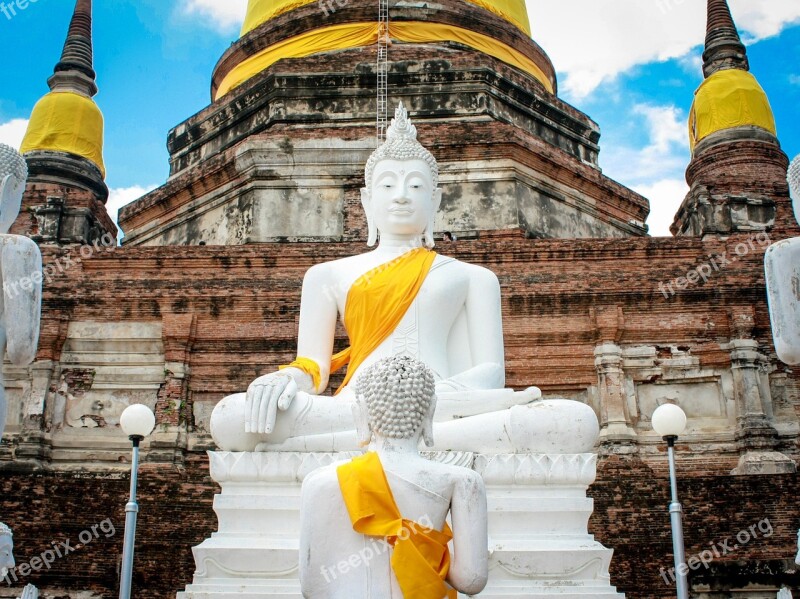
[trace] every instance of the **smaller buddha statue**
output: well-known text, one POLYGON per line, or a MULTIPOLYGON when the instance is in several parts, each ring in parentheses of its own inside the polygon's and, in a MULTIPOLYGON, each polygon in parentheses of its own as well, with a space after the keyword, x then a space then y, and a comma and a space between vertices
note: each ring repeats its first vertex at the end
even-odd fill
MULTIPOLYGON (((38 245, 27 237, 7 234, 18 216, 27 178, 27 166, 23 157, 15 149, 0 143, 0 274, 3 290, 0 300, 0 356, 4 350, 13 364, 24 367, 34 360, 38 343, 41 307, 42 261, 38 245)), ((5 427, 7 409, 2 376, 0 371, 0 437, 5 427)))
POLYGON ((13 554, 13 534, 10 528, 0 521, 0 581, 8 575, 9 571, 15 567, 15 562, 13 554))
POLYGON ((303 596, 307 599, 351 599, 357 597, 436 599, 456 597, 456 591, 471 595, 481 592, 488 580, 487 496, 481 477, 471 469, 434 462, 419 455, 420 438, 431 448, 433 444, 433 417, 436 405, 435 376, 423 363, 409 356, 394 356, 374 363, 356 381, 353 409, 359 441, 370 446, 367 453, 350 461, 321 468, 307 476, 303 484, 301 504, 300 574, 303 596), (455 555, 449 555, 448 544, 452 539, 455 555), (450 514, 452 530, 445 521, 450 514))

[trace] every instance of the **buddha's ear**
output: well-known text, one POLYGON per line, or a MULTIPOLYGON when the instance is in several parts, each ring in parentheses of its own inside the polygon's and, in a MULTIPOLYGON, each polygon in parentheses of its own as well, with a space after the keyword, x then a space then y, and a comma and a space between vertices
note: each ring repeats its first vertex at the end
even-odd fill
POLYGON ((374 222, 370 190, 365 187, 361 189, 361 202, 366 216, 368 228, 368 236, 367 245, 372 248, 377 242, 378 232, 374 222))
POLYGON ((435 245, 435 241, 433 236, 435 219, 441 204, 442 194, 442 189, 437 187, 432 196, 432 209, 430 214, 429 221, 424 232, 424 245, 431 250, 435 245))
POLYGON ((356 427, 357 440, 360 446, 366 446, 371 442, 372 434, 369 425, 367 410, 363 400, 359 395, 352 405, 352 410, 356 427))
POLYGON ((444 191, 440 188, 435 189, 432 198, 434 211, 433 209, 434 217, 438 211, 440 207, 442 199, 443 192, 444 191))

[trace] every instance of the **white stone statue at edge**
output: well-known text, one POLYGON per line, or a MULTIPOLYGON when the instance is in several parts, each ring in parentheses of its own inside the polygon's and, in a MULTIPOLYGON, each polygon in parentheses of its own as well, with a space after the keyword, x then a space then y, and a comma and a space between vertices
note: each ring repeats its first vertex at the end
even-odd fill
MULTIPOLYGON (((776 242, 767 249, 765 257, 766 280, 773 337, 776 352, 780 360, 789 365, 800 365, 800 238, 793 238, 776 242)), ((800 155, 794 159, 789 168, 788 179, 796 218, 800 221, 800 155)))
MULTIPOLYGON (((0 275, 4 292, 0 296, 0 353, 7 353, 9 360, 17 366, 26 366, 34 360, 38 343, 41 311, 41 281, 42 263, 40 251, 35 242, 24 236, 7 234, 18 215, 27 177, 27 166, 23 157, 15 149, 0 143, 0 253, 0 275)), ((4 432, 7 410, 2 373, 0 369, 0 438, 4 432)))
MULTIPOLYGON (((19 213, 27 177, 27 166, 23 157, 15 149, 0 143, 0 275, 3 291, 0 295, 0 356, 7 354, 12 363, 19 366, 26 366, 34 360, 38 343, 41 311, 41 281, 42 261, 38 246, 30 238, 7 234, 19 213)), ((13 554, 13 537, 11 528, 0 522, 0 581, 15 565, 13 554)), ((5 429, 7 406, 2 369, 0 363, 0 439, 5 429)))
MULTIPOLYGON (((451 514, 454 550, 447 581, 456 590, 469 595, 477 594, 485 588, 488 576, 487 500, 483 480, 474 470, 434 462, 420 456, 418 447, 421 438, 432 447, 432 423, 436 402, 432 375, 424 364, 406 356, 385 359, 373 365, 356 383, 356 401, 354 409, 359 440, 378 454, 396 504, 403 518, 439 530, 443 529, 447 516, 451 514), (408 376, 407 391, 395 394, 396 387, 382 382, 396 373, 408 376)), ((391 568, 392 548, 380 537, 367 537, 354 531, 342 495, 337 477, 338 463, 317 470, 305 478, 302 488, 300 548, 300 578, 303 595, 306 599, 402 599, 403 595, 391 568)))
POLYGON ((798 530, 798 551, 796 555, 795 560, 796 565, 800 565, 800 530, 798 530))
POLYGON ((15 566, 15 562, 13 554, 13 534, 10 528, 0 521, 0 582, 4 579, 10 570, 12 570, 15 566))
MULTIPOLYGON (((436 159, 416 140, 416 131, 401 103, 387 133, 387 141, 374 152, 367 164, 362 200, 369 227, 369 245, 379 244, 374 251, 314 266, 306 273, 302 289, 297 355, 313 359, 321 366, 321 382, 315 387, 311 377, 300 369, 289 368, 257 378, 244 393, 226 397, 216 406, 211 418, 211 431, 217 446, 224 450, 329 451, 353 450, 357 445, 350 406, 355 398, 349 384, 336 398, 317 395, 327 388, 337 317, 343 314, 349 289, 360 276, 420 246, 433 247, 433 224, 442 196, 436 159)), ((542 394, 534 387, 519 393, 505 388, 505 365, 499 282, 495 274, 484 268, 439 255, 410 308, 389 337, 361 364, 352 380, 377 360, 395 355, 409 355, 428 365, 437 379, 436 448, 494 453, 581 453, 591 451, 599 431, 595 413, 583 403, 564 400, 538 401, 542 394)))

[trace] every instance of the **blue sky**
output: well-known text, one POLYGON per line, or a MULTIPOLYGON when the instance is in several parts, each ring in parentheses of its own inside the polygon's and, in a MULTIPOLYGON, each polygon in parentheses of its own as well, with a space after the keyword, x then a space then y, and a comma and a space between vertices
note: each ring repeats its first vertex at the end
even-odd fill
MULTIPOLYGON (((652 199, 651 233, 664 235, 686 190, 683 174, 689 159, 686 122, 694 91, 701 81, 700 55, 705 25, 705 0, 528 0, 534 39, 549 53, 559 73, 560 96, 592 117, 601 127, 601 166, 606 174, 652 199)), ((246 0, 107 0, 95 3, 94 46, 100 92, 96 99, 106 118, 105 150, 111 211, 165 181, 168 173, 167 131, 210 103, 210 77, 216 61, 237 36, 246 0)), ((39 0, 9 19, 0 11, 0 50, 5 58, 0 96, 0 141, 17 146, 35 102, 47 91, 46 81, 59 57, 74 4, 74 0, 39 0)), ((748 46, 752 69, 769 95, 778 123, 779 137, 790 158, 800 153, 800 128, 796 122, 800 100, 800 3, 796 0, 731 0, 732 9, 748 46)))

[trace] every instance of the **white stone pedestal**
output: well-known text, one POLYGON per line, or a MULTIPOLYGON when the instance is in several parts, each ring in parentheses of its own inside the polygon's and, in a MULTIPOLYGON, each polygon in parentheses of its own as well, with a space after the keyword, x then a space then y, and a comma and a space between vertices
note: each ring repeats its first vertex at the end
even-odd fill
MULTIPOLYGON (((479 596, 486 599, 533 598, 558 596, 564 599, 625 597, 611 586, 608 571, 613 551, 602 546, 587 531, 588 520, 593 510, 593 501, 586 497, 586 490, 596 477, 596 456, 592 454, 536 454, 480 455, 441 452, 430 454, 430 458, 473 468, 483 476, 487 487, 489 517, 490 571, 488 586, 479 596)), ((264 598, 301 599, 298 570, 300 488, 303 478, 315 468, 352 457, 356 454, 286 453, 209 452, 211 477, 223 487, 213 501, 220 529, 193 550, 197 568, 191 585, 178 595, 178 599, 264 598)))

